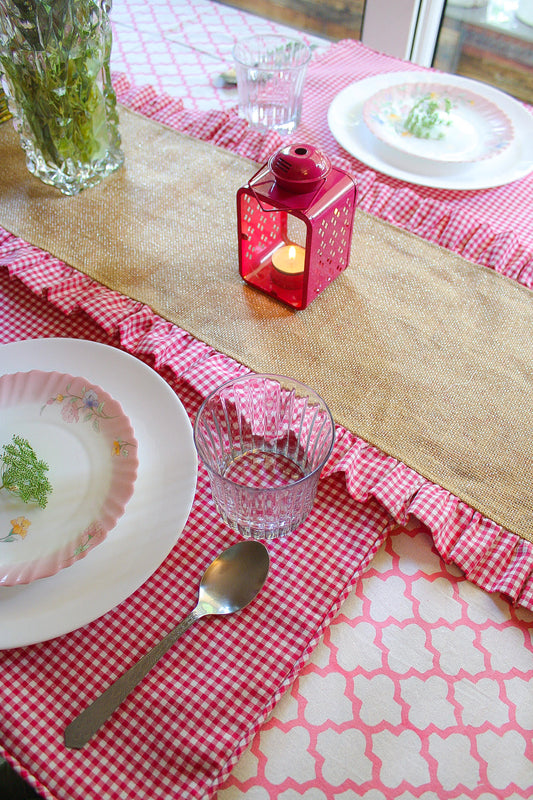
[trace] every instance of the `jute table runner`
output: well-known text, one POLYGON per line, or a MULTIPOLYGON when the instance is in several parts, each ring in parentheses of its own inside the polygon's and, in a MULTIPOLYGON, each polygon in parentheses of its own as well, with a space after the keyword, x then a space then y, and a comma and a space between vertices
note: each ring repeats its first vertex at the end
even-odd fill
POLYGON ((121 109, 121 128, 126 156, 126 166, 98 186, 74 198, 64 197, 29 174, 12 125, 0 125, 0 222, 6 229, 58 257, 107 286, 140 301, 200 339, 255 370, 288 374, 311 385, 327 399, 336 421, 510 530, 533 542, 533 294, 512 281, 361 212, 357 211, 350 266, 306 311, 294 312, 243 284, 238 273, 235 191, 257 170, 253 163, 121 109))

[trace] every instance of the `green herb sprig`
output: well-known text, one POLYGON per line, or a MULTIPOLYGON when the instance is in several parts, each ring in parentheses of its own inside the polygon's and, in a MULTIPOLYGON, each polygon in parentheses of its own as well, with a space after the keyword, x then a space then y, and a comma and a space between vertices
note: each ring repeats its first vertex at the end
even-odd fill
POLYGON ((448 115, 452 107, 451 101, 447 98, 443 99, 443 109, 440 108, 439 101, 433 98, 429 94, 420 98, 414 105, 406 118, 403 126, 405 131, 418 138, 426 139, 433 138, 441 139, 444 135, 443 131, 437 128, 450 125, 451 121, 443 117, 443 113, 448 115))
POLYGON ((0 489, 5 489, 20 497, 23 502, 28 503, 35 502, 42 508, 46 507, 48 500, 48 496, 52 491, 52 486, 46 475, 49 468, 45 461, 38 459, 34 450, 27 440, 20 436, 14 434, 11 444, 3 445, 2 462, 0 469, 1 484, 0 489))
POLYGON ((109 89, 110 79, 102 89, 99 75, 105 64, 106 80, 110 78, 108 63, 112 42, 111 26, 107 16, 102 16, 101 9, 108 4, 95 0, 14 0, 7 5, 11 12, 3 11, 0 2, 0 66, 17 106, 24 111, 21 132, 36 141, 45 162, 66 169, 71 162, 84 164, 96 162, 105 156, 108 145, 119 149, 118 118, 115 96, 109 89), (116 122, 117 129, 112 142, 107 133, 107 118, 116 122))

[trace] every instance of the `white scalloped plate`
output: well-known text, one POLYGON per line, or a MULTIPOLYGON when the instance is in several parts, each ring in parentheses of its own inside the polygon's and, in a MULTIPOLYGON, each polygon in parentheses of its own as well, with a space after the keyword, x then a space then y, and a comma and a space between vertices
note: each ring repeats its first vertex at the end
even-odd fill
POLYGON ((422 82, 402 84, 380 90, 367 100, 363 107, 363 117, 370 131, 389 146, 421 159, 450 163, 481 161, 502 153, 511 144, 514 134, 512 122, 495 104, 483 96, 459 86, 422 82), (438 106, 442 123, 436 125, 426 138, 420 138, 405 129, 404 124, 413 106, 427 98, 438 106), (448 102, 450 107, 449 111, 444 111, 448 102))
POLYGON ((36 502, 26 503, 5 488, 0 492, 0 586, 12 586, 51 576, 86 556, 93 548, 102 543, 124 512, 126 504, 132 495, 138 467, 137 444, 131 424, 118 402, 102 389, 83 378, 64 373, 34 370, 0 376, 0 448, 11 443, 13 434, 21 436, 29 442, 38 457, 48 464, 47 476, 53 488, 43 509, 36 502))

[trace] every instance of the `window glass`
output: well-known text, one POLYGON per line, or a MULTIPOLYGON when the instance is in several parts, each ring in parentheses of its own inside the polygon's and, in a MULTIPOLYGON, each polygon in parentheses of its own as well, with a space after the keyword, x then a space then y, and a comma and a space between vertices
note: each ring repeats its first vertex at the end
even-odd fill
POLYGON ((482 81, 505 91, 520 100, 533 104, 533 0, 447 0, 445 7, 433 63, 438 69, 482 81))

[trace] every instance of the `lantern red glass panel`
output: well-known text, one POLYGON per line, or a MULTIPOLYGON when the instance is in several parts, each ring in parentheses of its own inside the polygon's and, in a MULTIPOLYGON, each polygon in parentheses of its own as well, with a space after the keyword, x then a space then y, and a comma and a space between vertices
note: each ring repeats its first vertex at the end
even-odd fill
POLYGON ((356 186, 352 178, 346 173, 332 166, 328 158, 316 148, 303 144, 291 144, 277 152, 237 193, 240 274, 246 282, 296 309, 306 308, 348 265, 356 203, 356 186))

